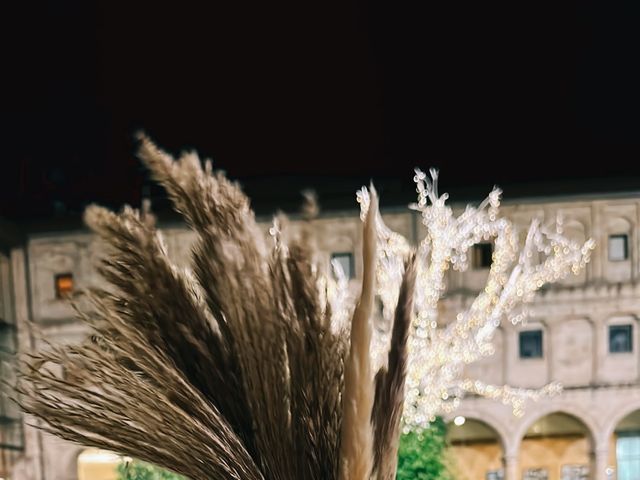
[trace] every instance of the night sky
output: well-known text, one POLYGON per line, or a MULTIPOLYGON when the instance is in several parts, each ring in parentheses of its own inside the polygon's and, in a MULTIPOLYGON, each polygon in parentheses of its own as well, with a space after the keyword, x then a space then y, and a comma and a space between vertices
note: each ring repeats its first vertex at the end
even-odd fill
POLYGON ((47 2, 17 2, 0 13, 2 43, 2 172, 0 176, 0 214, 16 221, 77 213, 91 200, 116 207, 125 202, 138 204, 149 180, 135 156, 134 132, 142 129, 172 153, 193 147, 262 198, 321 183, 326 192, 368 180, 402 183, 410 192, 412 167, 439 167, 444 187, 489 189, 494 183, 522 190, 529 183, 543 193, 594 189, 640 189, 640 4, 634 1, 430 2, 326 0, 322 1, 192 2, 58 0, 47 2))

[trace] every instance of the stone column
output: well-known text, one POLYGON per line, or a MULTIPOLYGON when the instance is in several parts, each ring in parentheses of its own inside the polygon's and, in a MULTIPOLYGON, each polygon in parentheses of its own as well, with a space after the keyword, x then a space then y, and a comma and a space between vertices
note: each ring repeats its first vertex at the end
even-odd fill
POLYGON ((590 454, 590 479, 595 480, 608 480, 606 473, 607 466, 608 462, 609 453, 607 445, 600 445, 593 450, 590 454))
POLYGON ((504 480, 520 480, 519 471, 519 459, 517 453, 508 453, 503 456, 504 480))

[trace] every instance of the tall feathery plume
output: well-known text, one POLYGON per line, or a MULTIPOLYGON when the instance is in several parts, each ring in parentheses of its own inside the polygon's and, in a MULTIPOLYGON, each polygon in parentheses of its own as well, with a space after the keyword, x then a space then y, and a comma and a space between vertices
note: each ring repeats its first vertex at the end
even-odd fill
POLYGON ((376 247, 377 240, 376 221, 378 213, 378 200, 376 192, 372 188, 370 204, 364 224, 363 235, 363 278, 361 295, 353 315, 351 326, 350 348, 345 367, 345 383, 343 401, 343 413, 340 480, 362 480, 369 479, 373 468, 373 433, 371 421, 371 413, 373 408, 374 394, 370 348, 372 333, 372 323, 371 319, 375 290, 376 247))
POLYGON ((375 382, 375 398, 372 416, 375 443, 374 448, 374 472, 376 480, 394 480, 396 476, 400 435, 400 428, 405 396, 405 381, 407 372, 408 356, 408 341, 413 311, 416 270, 415 253, 411 255, 405 263, 405 271, 400 289, 398 301, 392 328, 390 349, 388 355, 387 366, 380 369, 376 375, 375 382))
POLYGON ((186 154, 176 162, 167 154, 156 147, 148 138, 141 136, 140 156, 159 183, 165 187, 175 206, 198 235, 193 252, 193 267, 205 300, 213 316, 219 320, 220 331, 234 354, 235 361, 233 367, 239 372, 247 411, 262 417, 251 422, 251 441, 255 444, 254 459, 269 476, 288 478, 295 472, 290 453, 292 449, 288 405, 290 393, 285 376, 287 372, 284 325, 269 293, 272 289, 270 283, 267 248, 249 205, 249 201, 237 185, 220 175, 213 175, 208 161, 204 172, 196 153, 186 154))

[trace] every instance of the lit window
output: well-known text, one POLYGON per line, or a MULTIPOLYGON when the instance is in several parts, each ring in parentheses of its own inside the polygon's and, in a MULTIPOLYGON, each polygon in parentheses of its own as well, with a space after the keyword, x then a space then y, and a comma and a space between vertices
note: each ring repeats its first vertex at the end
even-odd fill
POLYGON ((628 259, 628 236, 625 234, 618 234, 609 236, 608 247, 609 261, 623 261, 628 259))
POLYGON ((335 253, 331 255, 332 263, 335 262, 339 264, 345 276, 350 279, 355 277, 354 261, 352 253, 348 252, 342 253, 335 253))
POLYGON ((632 332, 633 330, 632 325, 613 325, 609 327, 609 353, 623 353, 632 352, 633 348, 632 332))
POLYGON ((492 263, 493 247, 493 243, 484 242, 473 245, 472 260, 474 269, 489 269, 492 263))
POLYGON ((543 334, 542 330, 533 330, 531 331, 524 331, 519 333, 519 348, 520 358, 542 358, 543 354, 543 334))
POLYGON ((61 274, 57 274, 55 277, 55 290, 56 298, 61 299, 69 297, 73 291, 73 275, 70 273, 65 273, 61 274))

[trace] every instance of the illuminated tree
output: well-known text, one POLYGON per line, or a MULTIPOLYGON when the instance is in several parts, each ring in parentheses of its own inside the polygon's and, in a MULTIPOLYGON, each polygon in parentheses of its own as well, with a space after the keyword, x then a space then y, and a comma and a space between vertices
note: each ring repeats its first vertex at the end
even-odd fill
MULTIPOLYGON (((410 207, 420 212, 427 235, 417 247, 412 247, 405 238, 386 227, 380 215, 375 219, 378 238, 377 291, 383 303, 385 317, 390 321, 397 302, 406 259, 415 254, 417 272, 415 298, 408 347, 408 372, 404 410, 404 418, 407 429, 424 427, 438 415, 449 412, 457 407, 466 392, 510 403, 515 415, 521 415, 525 400, 558 393, 562 387, 555 382, 537 390, 488 385, 480 379, 463 378, 464 366, 493 353, 492 337, 501 322, 508 321, 515 325, 527 316, 526 305, 544 284, 556 281, 571 273, 578 274, 589 260, 594 243, 591 239, 581 245, 563 236, 560 217, 553 225, 545 226, 536 220, 532 222, 523 245, 519 245, 517 231, 511 221, 499 216, 501 190, 496 189, 477 207, 468 206, 459 216, 447 204, 448 194, 438 195, 436 170, 431 170, 431 180, 421 170, 416 170, 415 179, 419 201, 410 207), (493 240, 492 262, 485 287, 466 310, 459 312, 454 321, 444 326, 438 316, 438 305, 445 292, 446 275, 449 269, 464 271, 469 264, 469 249, 476 243, 493 240)), ((373 356, 383 363, 389 342, 390 334, 379 330, 374 343, 373 356)), ((370 195, 368 189, 363 189, 358 194, 363 220, 369 211, 370 195)))

